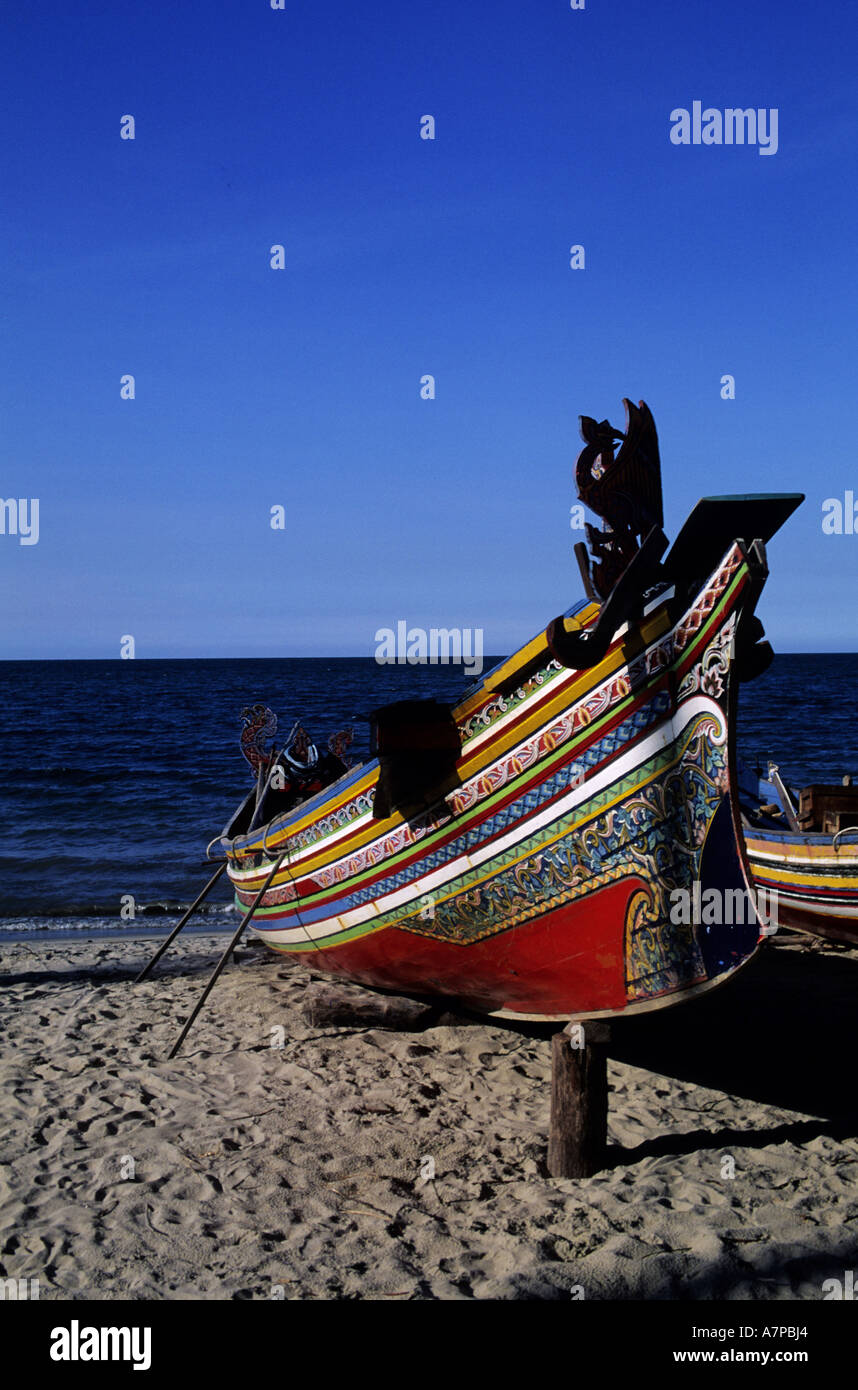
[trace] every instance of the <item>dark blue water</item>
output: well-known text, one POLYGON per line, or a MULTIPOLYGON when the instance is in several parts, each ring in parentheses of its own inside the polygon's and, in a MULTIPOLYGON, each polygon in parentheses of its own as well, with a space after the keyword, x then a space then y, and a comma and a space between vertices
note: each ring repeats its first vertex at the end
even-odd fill
MULTIPOLYGON (((166 916, 191 901, 207 878, 204 847, 221 831, 253 782, 239 748, 240 710, 250 703, 265 702, 277 713, 284 735, 298 715, 319 744, 343 724, 354 723, 356 758, 368 757, 368 711, 391 700, 432 696, 453 702, 468 684, 460 668, 449 666, 380 666, 373 659, 251 660, 8 662, 0 664, 0 754, 4 780, 0 794, 0 931, 139 928, 166 924, 166 916), (119 918, 123 895, 133 896, 138 912, 133 920, 119 918)), ((760 754, 775 758, 787 783, 798 785, 858 773, 858 655, 779 655, 767 674, 740 690, 739 749, 748 759, 760 754)), ((230 887, 218 884, 205 926, 232 922, 230 887)))

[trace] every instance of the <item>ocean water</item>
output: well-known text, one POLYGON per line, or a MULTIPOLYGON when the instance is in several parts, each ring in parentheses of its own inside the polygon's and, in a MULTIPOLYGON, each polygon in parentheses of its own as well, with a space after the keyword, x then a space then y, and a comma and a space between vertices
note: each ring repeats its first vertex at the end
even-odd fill
MULTIPOLYGON (((206 845, 220 833, 255 781, 239 747, 242 708, 261 701, 276 712, 284 739, 297 717, 322 747, 331 733, 350 723, 354 728, 353 758, 361 762, 369 756, 369 712, 380 705, 403 698, 457 699, 470 682, 458 666, 379 666, 372 658, 332 659, 29 661, 0 663, 0 754, 4 780, 0 789, 0 932, 161 928, 196 896, 213 870, 205 862, 206 845), (134 898, 134 919, 120 918, 123 897, 134 898)), ((206 928, 235 925, 230 887, 224 875, 195 921, 206 928)))
MULTIPOLYGON (((345 724, 355 725, 354 755, 361 760, 369 756, 369 711, 396 699, 430 697, 454 702, 469 684, 459 666, 378 666, 373 659, 3 662, 0 666, 0 752, 2 759, 0 862, 0 934, 162 928, 195 897, 209 875, 204 852, 252 785, 251 771, 240 752, 241 708, 261 701, 277 713, 284 736, 298 716, 319 744, 345 724), (134 919, 119 917, 123 899, 135 902, 134 919)), ((742 755, 774 757, 789 785, 858 776, 858 654, 778 656, 765 676, 741 688, 737 735, 742 755)), ((220 882, 197 925, 208 929, 235 925, 229 884, 220 882)))

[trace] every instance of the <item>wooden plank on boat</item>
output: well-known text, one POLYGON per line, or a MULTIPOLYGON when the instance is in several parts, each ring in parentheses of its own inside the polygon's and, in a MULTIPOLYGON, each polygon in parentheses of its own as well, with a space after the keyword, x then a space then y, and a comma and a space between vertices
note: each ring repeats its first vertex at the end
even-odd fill
MULTIPOLYGON (((508 692, 520 685, 552 659, 544 629, 505 661, 488 673, 480 688, 453 710, 457 721, 465 718, 491 694, 508 692)), ((574 614, 566 616, 563 621, 565 631, 572 632, 582 630, 597 617, 599 607, 598 602, 591 601, 574 614)))
POLYGON ((749 543, 756 538, 767 544, 804 498, 804 493, 754 494, 705 497, 698 502, 681 529, 664 561, 663 568, 664 578, 671 583, 680 583, 709 572, 739 536, 749 543))
POLYGON ((586 1178, 604 1168, 607 1148, 608 1091, 607 1086, 607 1046, 610 1036, 609 1026, 602 1021, 571 1025, 552 1037, 552 1078, 548 1170, 553 1177, 586 1178))

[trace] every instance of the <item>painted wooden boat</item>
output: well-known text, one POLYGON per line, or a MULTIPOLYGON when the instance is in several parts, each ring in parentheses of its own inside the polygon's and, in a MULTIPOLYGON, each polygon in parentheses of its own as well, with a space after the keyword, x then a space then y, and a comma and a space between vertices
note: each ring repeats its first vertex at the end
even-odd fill
POLYGON ((775 763, 739 778, 746 848, 755 885, 777 904, 777 925, 842 942, 858 944, 858 786, 817 784, 797 792, 785 785, 775 763))
POLYGON ((392 708, 377 712, 378 756, 292 808, 272 816, 249 797, 220 836, 239 910, 247 913, 273 871, 254 917, 254 929, 267 945, 329 974, 380 989, 446 998, 486 1015, 543 1020, 615 1016, 675 1003, 726 980, 754 954, 761 935, 757 918, 721 926, 676 922, 672 907, 680 890, 746 891, 750 884, 735 795, 733 727, 737 681, 762 669, 772 654, 753 611, 766 577, 765 544, 802 499, 784 494, 705 499, 697 505, 665 559, 656 432, 646 406, 627 403, 626 432, 584 419, 577 471, 579 495, 608 522, 606 531, 588 530, 594 558, 578 553, 588 597, 479 681, 450 711, 392 708))

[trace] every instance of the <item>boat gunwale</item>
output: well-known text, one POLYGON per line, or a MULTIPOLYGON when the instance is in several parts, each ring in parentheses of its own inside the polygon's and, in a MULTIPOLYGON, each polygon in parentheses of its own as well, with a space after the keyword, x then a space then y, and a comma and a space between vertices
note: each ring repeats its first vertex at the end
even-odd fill
MULTIPOLYGON (((543 726, 537 723, 549 701, 566 701, 559 708, 568 708, 579 703, 603 682, 639 656, 651 645, 682 625, 715 575, 723 569, 730 555, 739 548, 735 541, 724 553, 719 563, 694 592, 693 600, 676 617, 669 612, 675 604, 675 594, 671 589, 657 597, 658 606, 630 628, 626 621, 618 628, 604 657, 592 667, 576 670, 558 667, 546 650, 546 664, 540 671, 555 669, 542 697, 534 702, 524 719, 532 725, 527 737, 543 726), (630 636, 639 650, 630 653, 625 650, 630 636), (571 685, 562 695, 557 686, 557 680, 571 685), (580 681, 581 690, 574 689, 580 681)), ((322 816, 332 816, 346 804, 370 789, 377 774, 378 758, 360 765, 366 777, 366 786, 346 787, 343 777, 313 798, 282 814, 275 838, 268 845, 268 838, 278 818, 235 837, 226 848, 229 859, 254 858, 261 853, 270 857, 277 847, 297 833, 310 828, 322 816), (339 801, 330 793, 337 788, 339 797, 348 790, 350 794, 339 801)), ((492 750, 489 758, 479 760, 464 780, 469 780, 491 761, 521 741, 521 730, 515 727, 515 711, 511 711, 511 726, 505 733, 505 747, 492 750)), ((736 581, 734 573, 699 631, 682 653, 690 652, 697 644, 701 633, 736 581)), ((387 835, 407 822, 398 812, 366 830, 370 837, 384 824, 387 835)), ((364 813, 319 839, 320 844, 332 834, 348 834, 363 817, 364 813)), ((487 706, 496 692, 491 691, 483 702, 487 706)), ((486 744, 491 739, 492 730, 486 730, 486 744)), ((469 718, 480 708, 476 703, 469 718)), ((453 707, 455 715, 460 707, 453 707)))
MULTIPOLYGON (((748 581, 749 573, 743 556, 727 581, 719 597, 690 641, 670 662, 649 672, 646 678, 618 704, 607 710, 600 719, 580 730, 578 742, 587 739, 589 735, 605 731, 605 727, 613 722, 619 723, 632 705, 642 706, 654 697, 659 686, 673 678, 678 682, 684 673, 694 665, 698 652, 709 640, 709 633, 721 622, 724 607, 736 598, 738 588, 748 581)), ((375 842, 381 842, 404 823, 401 817, 395 821, 391 817, 391 823, 377 822, 364 826, 347 849, 342 845, 332 846, 308 854, 301 851, 284 866, 282 882, 293 882, 296 870, 302 879, 310 878, 321 869, 328 868, 375 842)), ((722 570, 737 547, 734 543, 722 558, 721 562, 695 594, 693 602, 673 621, 655 632, 624 665, 636 659, 650 647, 678 630, 694 610, 713 577, 722 570)), ((593 682, 577 700, 569 701, 540 724, 535 719, 545 715, 544 700, 537 701, 534 706, 531 732, 525 737, 533 737, 598 689, 604 678, 593 682)), ((265 863, 244 868, 233 862, 230 868, 230 880, 246 891, 265 874, 265 863)), ((486 810, 505 798, 513 789, 511 784, 506 784, 472 807, 468 824, 484 818, 486 810)), ((414 852, 424 853, 442 839, 448 826, 447 821, 429 836, 423 837, 414 845, 403 847, 395 857, 400 858, 414 852)), ((515 780, 527 777, 534 786, 546 778, 549 758, 541 758, 537 771, 526 769, 515 780)), ((495 761, 505 756, 521 739, 521 733, 507 748, 493 751, 495 756, 469 776, 469 781, 486 773, 495 761)), ((558 765, 576 754, 567 746, 558 749, 550 761, 558 765)), ((345 837, 350 830, 358 832, 360 818, 356 817, 342 830, 345 837)), ((617 664, 607 674, 607 680, 613 678, 622 667, 617 664)), ((385 856, 385 865, 379 869, 379 876, 391 861, 385 856)), ((325 887, 312 896, 329 893, 325 887)), ((372 875, 371 866, 365 873, 372 875)))

